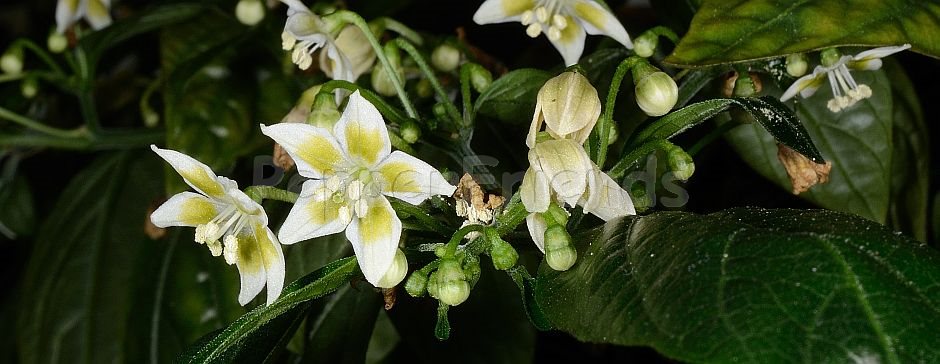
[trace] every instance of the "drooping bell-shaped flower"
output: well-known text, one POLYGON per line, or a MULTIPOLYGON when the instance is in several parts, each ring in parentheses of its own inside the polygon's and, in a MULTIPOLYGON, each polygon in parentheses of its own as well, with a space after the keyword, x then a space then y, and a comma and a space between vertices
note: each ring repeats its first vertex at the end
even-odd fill
POLYGON ((218 176, 206 165, 183 153, 151 146, 152 150, 171 165, 183 178, 186 183, 199 193, 182 192, 173 196, 151 214, 151 221, 156 227, 183 226, 196 228, 195 241, 208 247, 213 256, 223 256, 227 263, 237 265, 241 279, 241 290, 238 298, 239 304, 246 305, 267 285, 267 304, 273 302, 281 293, 285 276, 285 260, 278 240, 268 227, 268 219, 262 206, 238 189, 236 182, 224 177, 218 176))
POLYGON ((83 18, 90 24, 93 29, 99 30, 111 24, 112 20, 109 12, 110 4, 110 0, 60 0, 57 2, 56 15, 56 33, 62 34, 71 26, 83 18))
POLYGON ((570 66, 577 63, 583 51, 586 34, 603 35, 609 36, 626 47, 632 49, 633 45, 628 34, 622 25, 611 12, 593 0, 486 0, 475 13, 473 19, 478 24, 486 24, 512 22, 521 22, 526 28, 527 35, 534 38, 544 33, 562 56, 566 65, 570 66))
POLYGON ((299 0, 280 0, 289 6, 287 13, 288 18, 281 36, 283 49, 291 52, 292 61, 301 69, 306 70, 312 65, 314 52, 322 48, 327 60, 321 60, 321 64, 327 65, 329 69, 328 75, 334 79, 343 80, 354 82, 351 62, 337 46, 334 37, 336 25, 328 23, 315 14, 299 0))
POLYGON ((541 131, 543 124, 550 137, 557 139, 570 139, 582 144, 587 139, 596 123, 601 112, 600 102, 596 89, 592 86, 587 78, 577 72, 564 72, 546 82, 540 89, 537 97, 535 111, 526 142, 527 146, 532 149, 535 145, 537 134, 541 131))

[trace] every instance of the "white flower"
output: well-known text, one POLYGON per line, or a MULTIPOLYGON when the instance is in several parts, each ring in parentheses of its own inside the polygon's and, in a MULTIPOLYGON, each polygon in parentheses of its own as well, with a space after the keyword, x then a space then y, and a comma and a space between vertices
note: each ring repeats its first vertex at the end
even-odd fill
POLYGON ((335 79, 341 79, 353 82, 373 67, 376 55, 371 45, 362 30, 356 26, 352 25, 346 25, 339 33, 336 37, 334 43, 341 57, 336 58, 329 55, 329 52, 321 52, 319 57, 320 69, 329 77, 335 79), (345 65, 339 60, 347 60, 345 65))
POLYGON ((600 101, 596 90, 584 76, 577 72, 565 72, 547 81, 540 89, 537 98, 534 115, 526 141, 527 146, 531 148, 535 145, 537 134, 541 129, 544 121, 547 133, 555 139, 571 139, 581 144, 587 139, 595 125, 601 112, 600 101))
POLYGON ((814 94, 827 78, 832 89, 833 97, 826 106, 833 112, 838 112, 853 105, 858 101, 868 98, 872 95, 871 88, 864 84, 858 84, 850 74, 850 70, 878 70, 882 64, 881 58, 911 48, 910 43, 901 46, 876 48, 862 52, 854 56, 843 56, 829 66, 817 66, 811 74, 799 78, 785 91, 779 100, 784 101, 791 99, 798 93, 803 98, 807 98, 814 94))
POLYGON ((288 244, 343 231, 352 244, 361 269, 367 280, 374 285, 383 287, 394 284, 382 279, 392 265, 401 235, 402 224, 385 196, 392 196, 412 204, 419 204, 434 195, 450 196, 456 188, 445 181, 442 175, 427 163, 400 151, 392 152, 385 122, 377 109, 356 91, 349 98, 348 105, 332 130, 305 124, 285 123, 269 126, 262 125, 262 132, 280 144, 293 158, 301 175, 312 179, 303 184, 300 196, 279 231, 280 242, 288 244))
POLYGON ((636 214, 632 200, 627 192, 615 181, 595 165, 579 143, 570 139, 557 139, 539 142, 529 152, 530 167, 525 174, 520 189, 522 203, 530 213, 526 220, 530 234, 538 247, 544 252, 544 235, 547 228, 546 222, 541 215, 546 212, 554 199, 560 203, 582 206, 585 213, 593 214, 606 221, 618 217, 636 214))
POLYGON ((110 0, 59 0, 57 4, 56 13, 56 21, 57 25, 56 32, 62 34, 68 28, 79 20, 84 17, 95 31, 101 29, 111 24, 112 20, 109 13, 110 0))
POLYGON ((586 33, 607 35, 628 48, 633 48, 629 35, 613 14, 593 0, 486 0, 474 15, 473 20, 478 24, 513 22, 517 21, 526 27, 526 33, 533 38, 544 32, 550 41, 561 54, 566 65, 570 66, 577 63, 583 51, 586 33))
POLYGON ((199 193, 182 192, 173 196, 151 214, 151 220, 157 227, 181 226, 196 227, 195 242, 207 245, 213 256, 223 255, 227 263, 237 265, 241 279, 241 289, 238 300, 241 305, 248 304, 267 284, 267 304, 273 302, 281 293, 285 276, 285 260, 277 239, 267 226, 268 219, 262 206, 251 199, 237 187, 237 183, 227 178, 218 176, 206 165, 183 153, 151 146, 152 150, 169 163, 184 179, 186 183, 199 193))
POLYGON ((331 65, 329 76, 334 79, 355 82, 352 65, 350 61, 338 48, 332 34, 331 25, 325 22, 308 8, 300 0, 280 0, 289 6, 287 13, 288 17, 282 35, 282 49, 292 51, 292 62, 296 64, 302 69, 307 70, 313 63, 312 53, 322 48, 331 65))

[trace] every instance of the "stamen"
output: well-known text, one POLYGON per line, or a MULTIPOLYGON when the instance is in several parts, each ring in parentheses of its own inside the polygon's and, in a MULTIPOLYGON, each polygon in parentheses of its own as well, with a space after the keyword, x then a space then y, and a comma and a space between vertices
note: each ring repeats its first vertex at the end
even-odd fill
POLYGON ((338 211, 338 218, 346 224, 347 224, 351 221, 352 217, 350 210, 347 206, 341 206, 338 211))
POLYGON ((282 40, 282 46, 283 50, 289 50, 293 49, 295 44, 297 40, 290 33, 286 32, 282 32, 281 36, 282 40))
POLYGON ((557 41, 561 36, 561 32, 558 27, 552 26, 551 26, 546 34, 550 41, 557 41))
POLYGON ((364 200, 359 200, 355 202, 354 206, 357 217, 362 218, 366 217, 369 208, 368 203, 364 200))
POLYGON ((218 240, 214 240, 206 243, 210 251, 211 255, 217 257, 221 255, 223 250, 222 245, 218 240))
POLYGON ((364 187, 363 183, 358 180, 354 180, 348 185, 346 189, 347 196, 352 200, 359 200, 362 194, 364 187))
POLYGON ((204 244, 206 241, 206 228, 207 228, 206 224, 201 224, 196 227, 194 241, 200 244, 204 244))
POLYGON ((532 10, 526 10, 521 16, 521 21, 522 25, 527 26, 532 23, 533 23, 534 18, 534 14, 532 10))
POLYGON ((541 33, 542 29, 541 24, 537 23, 533 23, 528 26, 526 30, 527 35, 531 37, 531 38, 535 38, 541 33))
POLYGON ((568 25, 567 20, 564 16, 557 14, 555 14, 552 18, 552 23, 554 26, 560 30, 564 30, 568 25))
POLYGON ((238 259, 238 249, 239 243, 238 238, 234 235, 230 234, 225 237, 224 242, 224 257, 227 264, 232 265, 236 263, 238 259))
POLYGON ((540 23, 545 23, 547 22, 549 18, 549 14, 548 10, 544 7, 537 7, 535 11, 536 17, 540 23))

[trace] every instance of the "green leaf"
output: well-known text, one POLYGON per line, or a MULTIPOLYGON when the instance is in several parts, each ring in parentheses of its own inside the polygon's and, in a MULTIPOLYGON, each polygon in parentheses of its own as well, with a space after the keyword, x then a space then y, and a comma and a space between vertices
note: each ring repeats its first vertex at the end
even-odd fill
POLYGON ((370 338, 382 305, 382 297, 369 283, 362 282, 356 286, 345 286, 322 302, 322 307, 317 314, 308 316, 307 322, 308 328, 306 344, 304 348, 303 359, 305 363, 361 363, 365 360, 369 345, 370 338))
MULTIPOLYGON (((832 98, 831 88, 822 86, 815 95, 796 104, 796 111, 819 150, 832 164, 828 183, 815 186, 801 196, 825 208, 854 213, 872 220, 885 223, 889 206, 892 166, 892 101, 889 81, 883 71, 852 73, 857 82, 869 85, 874 95, 839 113, 832 113, 827 106, 827 101, 832 98)), ((754 169, 786 190, 791 191, 791 183, 784 168, 777 158, 777 148, 772 136, 752 125, 741 125, 727 133, 728 139, 741 157, 754 169)), ((768 84, 764 92, 776 96, 780 91, 768 84)))
POLYGON ((612 221, 579 237, 579 262, 567 272, 556 272, 543 265, 537 278, 536 297, 556 327, 588 342, 651 346, 667 356, 687 362, 742 362, 765 363, 790 362, 937 362, 940 358, 936 329, 940 323, 940 253, 872 222, 851 215, 823 210, 772 210, 753 208, 739 208, 707 215, 678 212, 664 212, 612 221))
POLYGON ((704 0, 693 19, 689 30, 665 62, 681 66, 701 66, 768 58, 838 46, 888 46, 911 43, 914 51, 940 58, 940 4, 931 1, 913 0, 778 1, 770 0, 704 0))
POLYGON ((160 179, 155 177, 160 169, 155 158, 148 154, 145 158, 132 158, 128 153, 116 153, 98 159, 75 177, 64 190, 47 220, 42 224, 35 241, 35 247, 26 268, 18 318, 17 345, 21 363, 93 363, 127 361, 142 361, 126 342, 147 339, 134 336, 129 330, 134 306, 142 301, 135 288, 136 282, 146 282, 151 277, 145 263, 152 257, 147 253, 156 246, 143 233, 149 203, 161 192, 160 179))
POLYGON ((285 287, 280 298, 270 305, 259 307, 242 316, 224 330, 201 342, 178 359, 179 362, 192 363, 243 362, 259 362, 267 359, 271 352, 275 351, 284 345, 293 333, 293 329, 300 322, 301 314, 308 308, 311 301, 331 293, 343 286, 359 270, 355 257, 350 257, 333 262, 285 287))
POLYGON ((173 3, 155 6, 137 15, 120 20, 104 29, 92 33, 82 39, 78 46, 89 55, 90 64, 95 64, 97 59, 104 51, 140 34, 152 31, 184 21, 206 9, 205 4, 195 3, 184 3, 177 2, 173 3))
POLYGON ((0 178, 0 206, 4 206, 0 211, 0 234, 5 235, 10 239, 14 239, 19 236, 28 236, 32 234, 35 228, 36 220, 32 191, 29 184, 23 175, 15 175, 8 178, 0 178))
POLYGON ((646 142, 670 138, 681 133, 689 128, 701 123, 728 109, 733 105, 738 106, 746 111, 766 130, 778 141, 788 146, 806 156, 820 162, 824 160, 814 145, 810 136, 797 117, 774 97, 762 97, 760 98, 738 98, 714 99, 700 102, 672 112, 654 122, 639 132, 631 144, 635 147, 641 145, 646 142))
POLYGON ((906 232, 921 241, 927 242, 927 218, 929 187, 930 150, 928 144, 929 131, 925 123, 920 102, 909 78, 898 63, 889 60, 885 65, 886 74, 891 82, 891 88, 894 100, 893 107, 893 150, 891 158, 891 198, 888 214, 888 220, 895 229, 906 232))
POLYGON ((538 92, 541 87, 552 75, 548 72, 536 69, 519 69, 507 73, 495 81, 479 96, 474 105, 474 115, 479 114, 512 124, 526 124, 531 121, 535 106, 538 92))

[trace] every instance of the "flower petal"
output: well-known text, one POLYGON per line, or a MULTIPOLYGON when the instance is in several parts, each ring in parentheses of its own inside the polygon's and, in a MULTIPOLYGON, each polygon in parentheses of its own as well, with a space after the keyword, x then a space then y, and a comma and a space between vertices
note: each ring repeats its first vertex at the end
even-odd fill
POLYGON ((151 145, 151 149, 167 162, 182 176, 186 183, 204 195, 216 198, 221 198, 226 195, 227 189, 234 188, 238 187, 233 181, 226 179, 220 179, 208 166, 185 154, 173 150, 157 148, 155 145, 151 145))
POLYGON ((266 303, 270 304, 278 298, 283 288, 286 271, 285 259, 280 245, 271 230, 259 221, 254 224, 254 235, 256 238, 257 247, 261 254, 262 263, 264 267, 266 278, 267 296, 266 303))
POLYGON ((541 128, 544 120, 544 116, 542 112, 542 107, 540 98, 537 97, 536 102, 535 110, 528 134, 526 138, 526 145, 530 148, 534 147, 536 141, 537 135, 541 128))
POLYGON ((239 272, 241 286, 238 301, 243 306, 250 302, 264 287, 267 281, 264 258, 258 239, 252 231, 247 230, 238 234, 238 244, 236 265, 239 272))
POLYGON ((794 97, 795 95, 800 94, 801 97, 806 98, 812 95, 825 81, 829 69, 821 66, 817 66, 812 73, 804 76, 796 80, 783 94, 780 99, 780 101, 786 101, 794 97))
POLYGON ((852 62, 856 62, 876 59, 883 58, 889 55, 903 51, 911 48, 911 44, 906 44, 899 46, 893 46, 881 47, 868 50, 862 52, 852 57, 852 62))
POLYGON ((331 193, 325 189, 326 182, 322 180, 306 180, 303 185, 300 196, 291 209, 287 217, 279 230, 278 239, 284 244, 292 244, 317 237, 338 233, 346 228, 348 221, 342 218, 339 213, 340 209, 345 205, 333 202, 331 193))
POLYGON ((332 72, 342 66, 349 79, 342 78, 353 83, 361 75, 371 69, 374 63, 376 56, 365 35, 358 27, 352 25, 348 25, 341 30, 334 43, 338 57, 330 55, 331 51, 329 46, 327 52, 321 52, 320 57, 320 62, 321 68, 327 76, 336 79, 340 79, 332 72), (343 59, 347 61, 345 64, 340 64, 343 59))
POLYGON ((87 0, 86 19, 93 29, 99 30, 111 24, 112 20, 109 11, 109 0, 87 0))
POLYGON ((325 48, 320 54, 319 59, 321 69, 329 78, 336 80, 342 80, 351 82, 355 82, 359 74, 354 74, 351 61, 342 50, 338 48, 336 44, 332 43, 328 43, 325 48))
POLYGON ((527 227, 533 241, 540 250, 544 253, 544 236, 547 229, 547 225, 541 213, 531 213, 526 217, 527 227))
POLYGON ((478 24, 487 24, 508 22, 517 20, 522 13, 535 7, 535 0, 486 0, 478 9, 473 17, 473 21, 478 24))
POLYGON ((605 173, 596 168, 593 173, 589 174, 588 181, 588 188, 580 203, 585 213, 591 213, 606 221, 619 217, 627 216, 636 214, 635 208, 629 193, 625 190, 615 181, 605 173))
POLYGON ((368 210, 364 217, 358 217, 353 219, 346 231, 347 239, 351 242, 360 267, 366 279, 374 285, 378 284, 391 265, 397 250, 402 228, 401 222, 385 197, 379 196, 368 201, 368 210))
POLYGON ((173 196, 156 209, 150 216, 151 222, 156 226, 162 228, 173 226, 184 226, 193 227, 198 225, 205 224, 212 220, 220 212, 221 207, 205 196, 191 192, 182 192, 173 196))
POLYGON ((334 133, 340 144, 351 158, 365 163, 372 167, 390 154, 391 148, 390 142, 384 119, 375 106, 363 98, 358 90, 350 96, 346 107, 340 119, 334 127, 334 133))
POLYGON ((290 155, 297 165, 298 173, 305 177, 321 179, 325 176, 332 175, 345 163, 345 157, 338 143, 327 129, 306 124, 294 123, 282 123, 269 126, 261 125, 262 133, 272 138, 290 155))
POLYGON ((574 141, 566 139, 545 141, 537 144, 529 153, 529 160, 533 166, 537 164, 543 171, 552 188, 561 200, 572 206, 578 201, 583 194, 587 186, 587 175, 593 171, 594 167, 583 148, 574 141))
POLYGON ((550 40, 554 47, 559 51, 563 58, 566 66, 570 66, 576 64, 583 52, 586 35, 584 30, 579 23, 569 17, 567 26, 561 31, 561 35, 557 40, 550 40))
POLYGON ((546 82, 539 91, 537 101, 541 105, 545 123, 549 132, 557 139, 566 138, 572 139, 579 143, 584 143, 596 123, 601 112, 600 101, 596 90, 584 76, 576 72, 565 72, 546 82))
POLYGON ((414 205, 419 204, 434 195, 451 196, 457 188, 447 182, 439 171, 425 162, 417 158, 400 151, 393 151, 378 167, 378 177, 382 183, 382 193, 397 198, 414 205))
POLYGON ((547 210, 551 202, 549 182, 545 176, 544 172, 536 168, 535 164, 526 171, 520 187, 521 200, 527 211, 532 212, 543 212, 547 210))
POLYGON ((57 26, 56 33, 64 33, 66 29, 80 19, 84 10, 79 8, 80 0, 59 0, 57 4, 55 17, 57 26))
POLYGON ((573 11, 580 20, 586 32, 595 35, 606 35, 620 43, 629 49, 634 48, 630 38, 623 26, 611 12, 592 0, 577 0, 573 6, 573 11))

